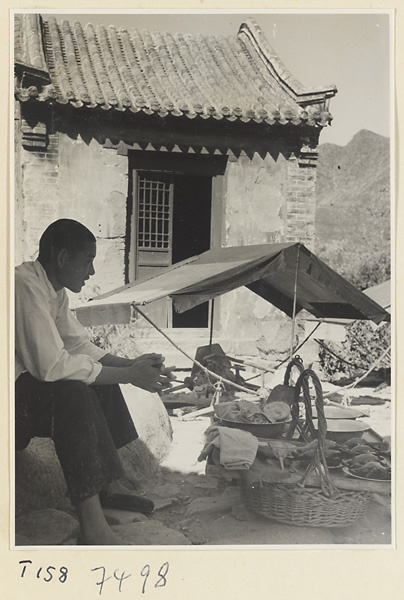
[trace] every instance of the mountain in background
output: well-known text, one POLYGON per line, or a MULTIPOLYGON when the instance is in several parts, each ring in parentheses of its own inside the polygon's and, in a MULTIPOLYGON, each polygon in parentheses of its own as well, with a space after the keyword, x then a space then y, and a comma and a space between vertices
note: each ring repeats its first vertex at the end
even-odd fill
POLYGON ((378 283, 390 277, 390 139, 366 130, 360 130, 346 146, 327 144, 319 145, 316 191, 317 196, 316 213, 316 254, 339 273, 361 288, 378 283))

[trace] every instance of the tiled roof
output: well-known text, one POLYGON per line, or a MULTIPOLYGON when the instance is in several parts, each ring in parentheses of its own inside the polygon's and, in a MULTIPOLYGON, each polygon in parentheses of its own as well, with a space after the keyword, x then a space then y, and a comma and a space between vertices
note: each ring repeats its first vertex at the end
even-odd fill
POLYGON ((303 88, 285 68, 267 41, 258 25, 251 18, 242 24, 237 34, 231 37, 217 37, 202 35, 184 35, 132 29, 87 25, 62 21, 59 25, 54 17, 44 21, 36 14, 15 15, 15 61, 19 66, 42 71, 50 77, 50 85, 44 82, 26 87, 22 82, 15 92, 19 101, 35 100, 44 102, 69 103, 75 107, 101 108, 152 114, 207 118, 275 123, 326 125, 332 119, 328 109, 328 99, 334 96, 337 90, 332 86, 312 90, 303 88))

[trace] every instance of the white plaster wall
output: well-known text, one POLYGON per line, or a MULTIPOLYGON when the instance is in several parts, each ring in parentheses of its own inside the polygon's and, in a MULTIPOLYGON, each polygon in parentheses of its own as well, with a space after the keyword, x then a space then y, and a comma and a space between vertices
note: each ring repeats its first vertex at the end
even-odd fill
POLYGON ((93 138, 88 144, 79 136, 75 141, 64 134, 60 134, 59 151, 59 185, 60 189, 59 204, 59 217, 75 218, 84 224, 97 236, 97 256, 94 263, 96 272, 83 291, 83 295, 94 296, 94 291, 102 293, 124 284, 124 275, 126 215, 126 202, 128 190, 128 160, 126 156, 118 155, 115 149, 105 149, 93 138))
POLYGON ((229 161, 226 176, 225 189, 226 193, 225 210, 225 246, 244 245, 283 241, 285 230, 284 214, 286 186, 285 180, 286 174, 286 161, 281 154, 276 162, 268 153, 263 160, 258 154, 254 154, 253 160, 246 156, 240 157, 237 162, 229 161))
MULTIPOLYGON (((225 237, 223 245, 228 246, 248 245, 279 242, 285 241, 286 223, 285 217, 287 161, 281 154, 275 161, 268 153, 264 159, 255 153, 253 159, 243 155, 235 162, 229 162, 226 174, 224 215, 225 221, 225 237)), ((262 339, 270 346, 282 351, 290 346, 290 320, 278 310, 255 294, 245 288, 240 288, 221 297, 220 302, 220 334, 227 338, 228 352, 258 354, 257 341, 262 339)))
MULTIPOLYGON (((127 195, 127 176, 128 170, 127 157, 118 155, 115 149, 105 149, 93 138, 90 143, 85 143, 80 136, 74 140, 64 134, 60 134, 59 149, 59 184, 60 188, 59 205, 59 211, 65 216, 80 219, 95 233, 97 233, 100 214, 105 208, 111 193, 115 191, 127 195)), ((125 220, 125 214, 121 218, 125 220)))

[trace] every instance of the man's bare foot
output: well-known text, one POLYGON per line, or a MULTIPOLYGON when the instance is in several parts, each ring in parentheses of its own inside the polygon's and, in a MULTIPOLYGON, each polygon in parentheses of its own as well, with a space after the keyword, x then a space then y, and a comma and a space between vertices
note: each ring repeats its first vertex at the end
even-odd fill
POLYGON ((98 494, 97 494, 75 505, 79 519, 81 532, 77 543, 80 545, 129 545, 114 533, 107 522, 103 513, 98 494))

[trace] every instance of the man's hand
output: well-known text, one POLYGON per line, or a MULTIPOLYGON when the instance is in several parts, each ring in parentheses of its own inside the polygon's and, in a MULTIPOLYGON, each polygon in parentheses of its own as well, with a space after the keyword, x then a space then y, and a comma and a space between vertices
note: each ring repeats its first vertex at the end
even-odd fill
POLYGON ((150 392, 161 392, 166 389, 171 387, 171 382, 176 378, 171 371, 176 367, 165 367, 163 363, 164 358, 160 355, 152 354, 140 356, 133 361, 132 365, 128 369, 128 383, 146 390, 150 392))
POLYGON ((121 358, 110 354, 105 355, 100 361, 102 368, 94 383, 98 385, 123 384, 131 384, 151 392, 161 392, 166 389, 171 387, 171 383, 175 378, 172 372, 175 367, 164 367, 164 358, 161 354, 149 353, 140 356, 134 359, 121 358))
POLYGON ((165 358, 163 355, 155 353, 148 353, 139 356, 133 359, 131 359, 131 363, 130 366, 131 366, 137 363, 143 362, 145 361, 153 364, 157 366, 163 365, 165 358))

